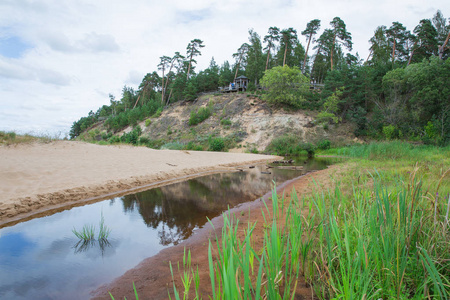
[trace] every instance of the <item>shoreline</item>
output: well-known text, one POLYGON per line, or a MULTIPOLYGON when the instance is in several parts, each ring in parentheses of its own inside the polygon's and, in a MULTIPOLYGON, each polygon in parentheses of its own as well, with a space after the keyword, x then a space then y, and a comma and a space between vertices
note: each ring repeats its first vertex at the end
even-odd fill
POLYGON ((10 226, 22 221, 50 214, 73 207, 160 186, 215 173, 236 171, 237 167, 268 162, 281 158, 277 156, 238 153, 166 150, 156 150, 143 147, 123 146, 106 146, 70 141, 58 141, 46 144, 30 144, 0 147, 0 189, 2 196, 0 203, 0 227, 10 226))
MULTIPOLYGON (((100 286, 91 292, 91 299, 100 300, 111 299, 109 292, 117 299, 134 298, 133 282, 135 284, 139 297, 147 299, 168 299, 168 292, 173 296, 173 281, 179 289, 183 285, 176 271, 174 274, 174 281, 170 272, 169 261, 174 265, 183 260, 184 249, 191 251, 192 259, 192 265, 199 268, 201 292, 204 297, 210 293, 208 251, 209 239, 217 237, 220 244, 220 237, 223 226, 223 214, 212 219, 195 232, 191 237, 179 244, 162 250, 157 254, 143 260, 136 266, 110 282, 100 286)), ((243 233, 248 223, 257 224, 253 232, 254 244, 263 247, 264 218, 260 211, 266 208, 262 199, 267 200, 271 195, 270 191, 263 196, 250 202, 244 203, 227 211, 237 216, 240 221, 240 227, 243 233)), ((277 195, 284 194, 288 200, 294 188, 299 197, 309 194, 315 188, 314 181, 324 183, 323 188, 331 187, 330 174, 339 169, 335 165, 323 170, 314 171, 288 181, 277 187, 277 195)), ((311 298, 312 293, 308 284, 301 277, 296 294, 304 299, 311 298)), ((271 211, 271 204, 266 206, 271 211)))

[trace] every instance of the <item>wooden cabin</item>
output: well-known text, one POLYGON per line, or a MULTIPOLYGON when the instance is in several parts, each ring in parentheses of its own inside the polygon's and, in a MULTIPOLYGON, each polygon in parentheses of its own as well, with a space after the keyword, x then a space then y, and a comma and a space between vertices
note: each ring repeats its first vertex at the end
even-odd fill
POLYGON ((230 85, 226 87, 219 87, 219 91, 223 93, 237 92, 240 91, 246 91, 248 87, 248 78, 242 75, 242 76, 237 77, 234 81, 235 82, 230 83, 230 85))

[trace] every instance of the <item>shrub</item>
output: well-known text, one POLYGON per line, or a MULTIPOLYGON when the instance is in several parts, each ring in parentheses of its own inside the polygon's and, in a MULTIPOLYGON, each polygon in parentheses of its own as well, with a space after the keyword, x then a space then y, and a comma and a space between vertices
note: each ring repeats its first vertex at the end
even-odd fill
POLYGON ((266 153, 275 153, 282 156, 291 156, 300 155, 305 152, 310 157, 314 156, 315 152, 315 147, 310 143, 304 143, 298 140, 300 139, 292 135, 283 135, 272 140, 265 150, 266 153))
POLYGON ((109 138, 108 141, 111 145, 112 144, 120 143, 121 139, 120 141, 120 137, 116 136, 113 136, 109 138))
POLYGON ((227 119, 223 119, 220 121, 221 125, 227 126, 230 126, 232 124, 231 120, 227 119))
POLYGON ((188 124, 191 126, 194 126, 202 122, 207 119, 211 116, 211 109, 210 105, 207 107, 202 107, 196 111, 191 111, 189 122, 188 124))
POLYGON ((330 149, 331 145, 331 142, 328 140, 322 140, 317 144, 317 148, 321 150, 325 150, 330 149))
POLYGON ((159 107, 156 111, 152 116, 153 118, 157 118, 161 116, 163 109, 162 107, 159 107))
POLYGON ((210 139, 209 144, 209 149, 210 151, 214 151, 219 152, 225 150, 225 142, 223 138, 219 137, 215 138, 210 139))
POLYGON ((393 125, 389 125, 387 126, 383 126, 383 128, 382 130, 384 135, 387 140, 391 140, 391 139, 395 138, 396 134, 396 127, 393 125))
POLYGON ((139 144, 143 145, 147 145, 149 143, 150 139, 147 137, 140 137, 139 140, 139 144))
POLYGON ((145 122, 145 126, 148 127, 151 123, 151 119, 146 119, 145 122))
POLYGON ((200 145, 195 143, 192 141, 190 141, 186 146, 185 144, 184 150, 202 151, 204 150, 203 146, 200 145))

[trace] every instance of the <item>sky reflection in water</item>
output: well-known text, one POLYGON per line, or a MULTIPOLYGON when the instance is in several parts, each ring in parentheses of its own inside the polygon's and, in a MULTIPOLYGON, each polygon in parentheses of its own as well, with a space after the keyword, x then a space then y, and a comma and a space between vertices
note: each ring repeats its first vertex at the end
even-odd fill
MULTIPOLYGON (((239 172, 211 175, 142 192, 75 208, 48 216, 0 229, 0 299, 88 299, 90 291, 102 284, 109 282, 137 264, 142 260, 155 254, 165 247, 177 244, 189 237, 195 229, 202 227, 206 222, 206 217, 213 218, 229 207, 258 198, 270 190, 273 180, 279 183, 301 175, 302 171, 269 169, 273 174, 261 174, 262 167, 239 172), (96 240, 89 243, 81 243, 72 232, 73 229, 81 230, 84 225, 95 225, 97 235, 102 213, 105 225, 112 229, 107 242, 101 243, 96 240)), ((306 167, 314 169, 323 168, 331 162, 327 160, 308 161, 306 167)))

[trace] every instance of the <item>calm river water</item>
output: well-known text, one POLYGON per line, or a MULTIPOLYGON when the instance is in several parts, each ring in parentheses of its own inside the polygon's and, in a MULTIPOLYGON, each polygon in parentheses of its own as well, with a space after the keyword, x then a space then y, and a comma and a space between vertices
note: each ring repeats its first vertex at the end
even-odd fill
POLYGON ((263 165, 243 172, 225 173, 201 177, 138 193, 86 205, 0 229, 0 299, 88 299, 90 291, 105 283, 109 282, 137 264, 144 259, 158 253, 161 249, 177 244, 186 239, 207 222, 206 216, 211 219, 224 211, 241 203, 256 200, 270 190, 273 181, 279 184, 313 170, 322 169, 333 162, 329 159, 298 159, 296 163, 304 166, 303 170, 272 169, 266 170, 263 165), (97 240, 88 244, 81 243, 71 230, 81 230, 84 225, 94 225, 97 235, 102 215, 105 225, 111 230, 107 243, 100 243, 97 240), (260 173, 270 170, 271 174, 260 173))

